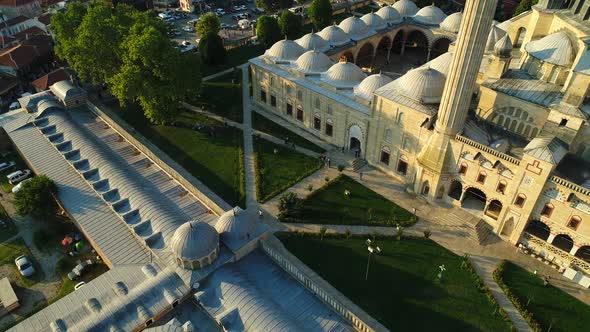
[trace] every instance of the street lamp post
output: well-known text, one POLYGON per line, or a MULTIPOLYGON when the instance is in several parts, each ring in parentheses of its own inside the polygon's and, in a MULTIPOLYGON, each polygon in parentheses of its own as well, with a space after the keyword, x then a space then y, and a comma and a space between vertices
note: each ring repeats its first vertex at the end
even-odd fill
POLYGON ((370 264, 370 259, 372 254, 375 253, 377 254, 381 252, 381 250, 378 246, 374 246, 372 245, 372 241, 369 239, 367 239, 366 242, 369 253, 368 258, 366 270, 365 281, 369 280, 368 279, 369 270, 370 264))

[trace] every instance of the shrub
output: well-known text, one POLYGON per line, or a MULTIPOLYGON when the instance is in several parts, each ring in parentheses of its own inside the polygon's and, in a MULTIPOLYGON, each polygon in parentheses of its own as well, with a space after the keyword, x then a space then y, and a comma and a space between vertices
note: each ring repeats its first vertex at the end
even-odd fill
POLYGON ((344 234, 347 240, 348 239, 349 239, 351 235, 351 231, 349 229, 345 229, 344 234))
POLYGON ((327 231, 327 228, 323 226, 322 226, 319 231, 320 237, 321 235, 321 240, 323 240, 323 238, 327 231))
POLYGON ((396 233, 396 238, 398 241, 402 239, 404 231, 403 232, 403 227, 399 226, 398 227, 396 233))
POLYGON ((431 235, 431 231, 428 229, 427 229, 423 231, 424 236, 427 240, 431 235))
POLYGON ((345 166, 343 164, 339 164, 337 167, 338 171, 341 172, 345 169, 345 166))
POLYGON ((286 192, 288 193, 283 194, 280 199, 278 208, 281 213, 287 213, 291 212, 297 208, 301 201, 301 200, 295 193, 291 192, 286 192))
POLYGON ((309 184, 307 187, 308 191, 311 191, 309 192, 313 191, 313 184, 309 184))
POLYGON ((330 181, 330 177, 326 176, 325 178, 325 182, 329 182, 330 181))

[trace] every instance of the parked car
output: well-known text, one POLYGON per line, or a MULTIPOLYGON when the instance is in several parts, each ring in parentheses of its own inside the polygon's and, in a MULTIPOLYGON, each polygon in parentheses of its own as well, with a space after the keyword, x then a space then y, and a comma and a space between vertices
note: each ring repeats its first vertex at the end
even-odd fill
POLYGON ((25 277, 29 277, 35 273, 35 270, 31 262, 26 256, 22 255, 15 259, 15 264, 20 273, 25 277))
POLYGON ((181 28, 183 29, 182 30, 186 32, 195 32, 195 28, 191 26, 185 26, 181 28))
POLYGON ((230 27, 229 25, 225 23, 221 23, 220 26, 221 29, 226 29, 230 27))
POLYGON ((13 194, 15 194, 21 190, 23 186, 23 184, 31 180, 31 178, 27 179, 26 179, 14 186, 11 191, 12 191, 13 194))
POLYGON ((85 285, 85 282, 83 281, 78 283, 74 286, 74 290, 77 290, 85 285))
POLYGON ((10 111, 15 110, 20 108, 20 104, 19 103, 15 101, 10 104, 9 109, 10 111))
POLYGON ((31 171, 27 169, 23 169, 25 170, 19 170, 9 174, 7 176, 9 183, 14 185, 26 179, 31 175, 31 171))
POLYGON ((11 168, 15 165, 15 162, 13 161, 7 161, 9 162, 4 162, 0 163, 0 172, 3 172, 11 168))

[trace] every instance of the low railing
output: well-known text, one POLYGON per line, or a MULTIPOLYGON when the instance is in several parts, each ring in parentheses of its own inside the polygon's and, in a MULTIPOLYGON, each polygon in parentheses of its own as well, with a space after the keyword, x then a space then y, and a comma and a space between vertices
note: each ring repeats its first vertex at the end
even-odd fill
POLYGON ((523 233, 521 242, 534 251, 540 256, 553 263, 567 267, 573 265, 590 275, 590 265, 589 263, 562 250, 545 241, 538 238, 524 231, 523 233))
POLYGON ((590 196, 590 189, 585 188, 562 178, 557 176, 551 176, 550 179, 553 183, 561 185, 576 192, 580 193, 587 196, 590 196))
POLYGON ((509 162, 517 166, 520 164, 520 160, 514 157, 508 155, 477 142, 458 134, 455 136, 455 140, 466 144, 476 148, 492 155, 498 158, 509 162))

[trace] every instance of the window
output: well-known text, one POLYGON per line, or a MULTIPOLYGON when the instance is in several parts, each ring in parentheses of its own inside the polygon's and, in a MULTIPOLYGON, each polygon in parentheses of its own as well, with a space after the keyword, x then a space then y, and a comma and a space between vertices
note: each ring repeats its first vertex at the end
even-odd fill
POLYGON ((403 156, 398 160, 397 171, 399 173, 405 175, 407 174, 408 164, 404 156, 403 156))
POLYGON ((332 137, 333 135, 333 125, 331 120, 327 120, 325 126, 325 134, 328 136, 332 137))
POLYGON ((287 115, 292 116, 293 116, 293 106, 289 103, 287 103, 286 107, 286 111, 287 115))
POLYGON ((316 109, 320 109, 321 107, 321 103, 319 98, 316 98, 315 100, 315 104, 314 104, 316 109))
POLYGON ((176 301, 175 299, 172 303, 172 308, 176 308, 174 307, 178 306, 179 302, 178 298, 176 301))
POLYGON ((292 87, 290 85, 286 85, 286 93, 290 95, 292 92, 292 87))
POLYGON ((299 121, 303 122, 303 111, 300 107, 299 109, 298 107, 296 117, 299 121))
POLYGON ((319 115, 315 115, 314 118, 314 124, 313 122, 314 129, 319 130, 321 130, 321 117, 319 115))
POLYGON ((506 187, 507 185, 505 181, 501 180, 498 184, 496 190, 498 192, 502 194, 505 194, 506 187))
POLYGON ((265 90, 261 90, 260 93, 260 98, 262 102, 266 103, 267 99, 266 91, 265 90))
POLYGON ((331 115, 333 114, 333 110, 331 105, 328 105, 327 108, 327 114, 331 115))
POLYGON ((523 207, 525 203, 526 199, 526 196, 523 194, 518 194, 514 202, 514 206, 515 205, 519 207, 523 207))
POLYGON ((145 326, 148 327, 153 324, 153 319, 149 318, 151 319, 149 319, 145 322, 145 326))
POLYGON ((271 106, 276 107, 276 97, 273 95, 271 95, 271 106))
POLYGON ((271 75, 269 80, 270 82, 270 86, 274 86, 274 77, 272 76, 271 75))
POLYGON ((386 165, 389 165, 390 157, 390 149, 386 147, 384 147, 381 152, 380 161, 382 163, 386 165))
POLYGON ((466 163, 461 163, 461 165, 460 165, 458 173, 462 175, 466 174, 468 167, 466 163))
POLYGON ((485 172, 480 172, 477 177, 476 182, 483 184, 484 184, 487 176, 485 172))
POLYGON ((303 99, 303 92, 300 90, 298 90, 297 93, 297 99, 300 101, 304 100, 303 99))
POLYGON ((408 151, 410 150, 410 137, 404 135, 402 143, 402 148, 403 150, 408 151))
POLYGON ((562 127, 563 127, 567 125, 568 120, 564 118, 560 121, 559 126, 562 127))
POLYGON ((582 220, 581 219, 579 216, 572 216, 569 221, 567 225, 567 227, 568 227, 574 230, 577 230, 582 220))
POLYGON ((403 125, 404 115, 404 113, 399 113, 397 118, 397 122, 399 125, 403 125))
POLYGON ((392 133, 391 129, 386 129, 385 133, 384 134, 384 139, 385 141, 390 143, 392 140, 392 133))
POLYGON ((554 208, 553 204, 548 203, 546 204, 545 204, 541 212, 541 215, 547 217, 547 218, 551 217, 552 213, 554 209, 554 208))

